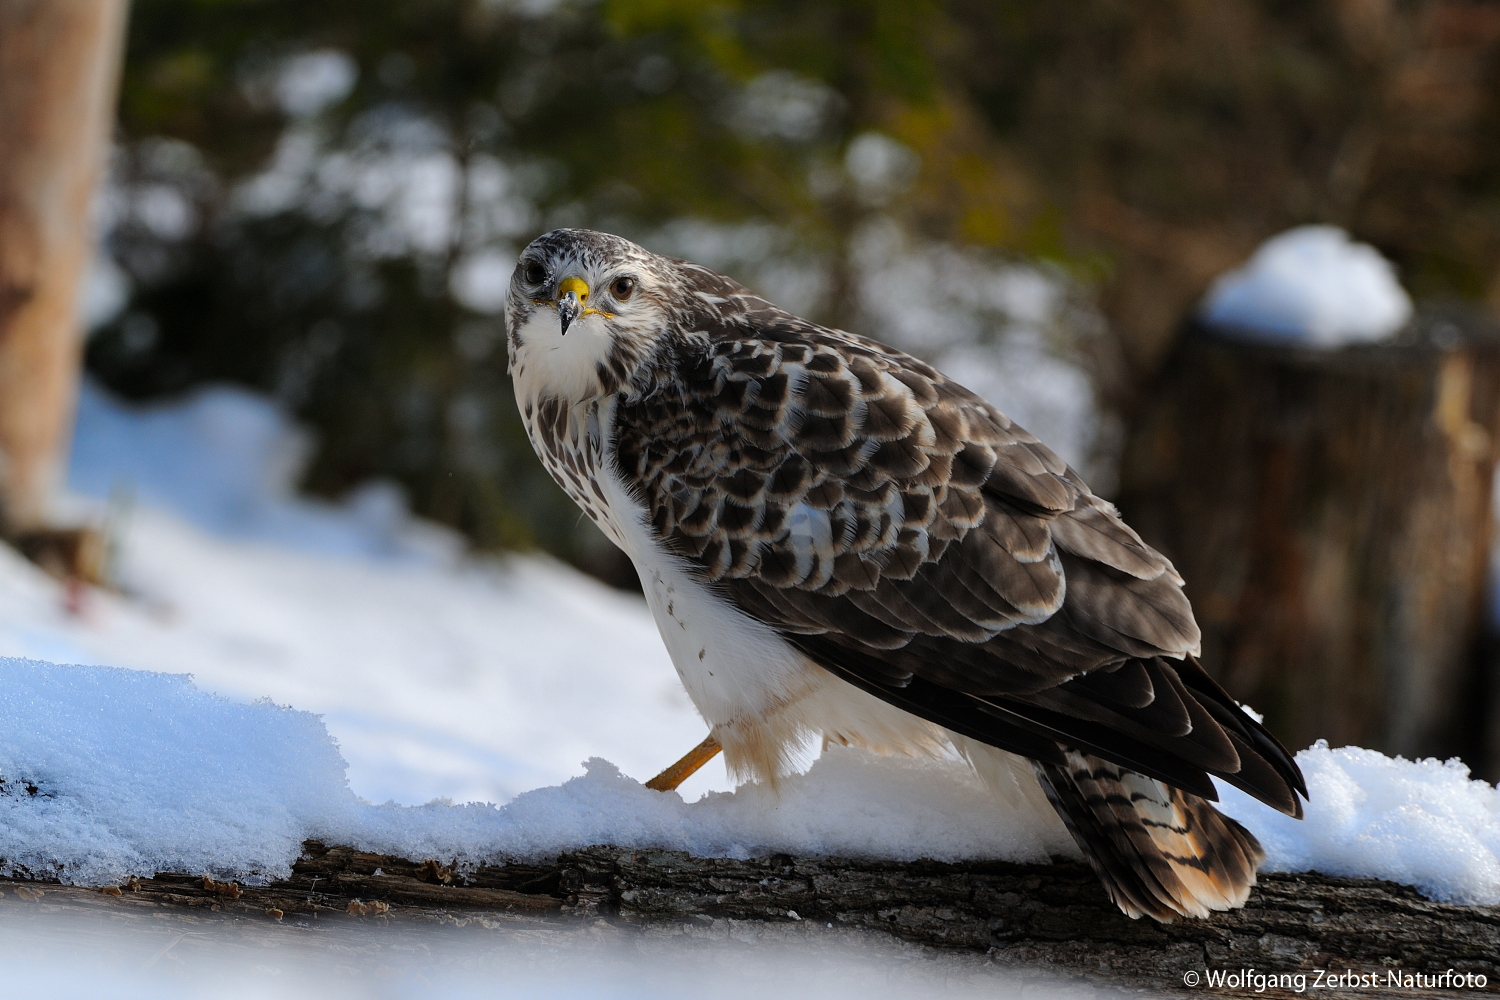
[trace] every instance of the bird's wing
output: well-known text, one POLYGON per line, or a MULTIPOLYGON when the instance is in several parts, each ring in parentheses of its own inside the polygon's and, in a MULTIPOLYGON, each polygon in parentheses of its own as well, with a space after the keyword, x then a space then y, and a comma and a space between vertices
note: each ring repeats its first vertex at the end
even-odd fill
POLYGON ((1302 776, 1288 753, 1197 666, 1199 631, 1173 565, 1146 544, 1051 451, 992 406, 919 360, 854 335, 822 329, 763 304, 683 342, 666 376, 616 408, 616 458, 620 473, 647 507, 655 535, 701 569, 742 611, 774 627, 815 661, 862 689, 963 735, 1061 767, 1065 747, 1076 748, 1213 800, 1212 773, 1293 816, 1301 813, 1302 776))

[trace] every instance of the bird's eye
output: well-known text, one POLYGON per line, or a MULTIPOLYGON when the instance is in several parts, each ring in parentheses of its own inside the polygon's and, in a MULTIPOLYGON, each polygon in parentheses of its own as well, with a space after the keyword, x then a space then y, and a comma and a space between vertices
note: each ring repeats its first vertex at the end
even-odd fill
POLYGON ((530 261, 525 264, 523 273, 523 277, 528 284, 535 285, 540 285, 545 282, 547 275, 547 269, 540 262, 534 261, 530 261))
POLYGON ((636 281, 633 277, 622 276, 615 279, 611 286, 611 291, 616 300, 624 301, 630 298, 636 288, 636 281))

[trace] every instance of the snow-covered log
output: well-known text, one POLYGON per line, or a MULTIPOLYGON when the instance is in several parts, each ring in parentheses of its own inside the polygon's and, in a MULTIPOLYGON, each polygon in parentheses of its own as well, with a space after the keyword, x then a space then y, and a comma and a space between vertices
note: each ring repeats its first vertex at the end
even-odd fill
POLYGON ((0 907, 47 905, 107 911, 119 919, 157 920, 167 912, 182 919, 230 923, 242 938, 266 937, 366 920, 383 934, 401 926, 455 925, 502 931, 614 932, 718 940, 802 941, 857 931, 888 934, 915 945, 989 954, 999 962, 1156 988, 1179 986, 1188 972, 1253 968, 1264 972, 1326 969, 1363 973, 1459 971, 1500 983, 1500 907, 1465 907, 1427 901, 1411 888, 1377 880, 1333 878, 1315 874, 1265 874, 1244 910, 1166 925, 1127 919, 1106 899, 1091 871, 1076 861, 1033 866, 998 862, 881 862, 772 856, 745 860, 695 857, 679 852, 596 847, 560 855, 551 865, 488 865, 461 874, 435 860, 406 860, 308 841, 291 877, 256 888, 185 873, 164 873, 111 890, 0 881, 0 907))

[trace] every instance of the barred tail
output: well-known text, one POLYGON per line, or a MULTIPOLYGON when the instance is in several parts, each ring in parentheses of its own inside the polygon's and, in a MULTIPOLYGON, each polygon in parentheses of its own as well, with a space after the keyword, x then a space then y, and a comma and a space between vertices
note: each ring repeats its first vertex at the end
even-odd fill
POLYGON ((1256 838, 1236 821, 1219 813, 1207 800, 1080 751, 1067 750, 1065 765, 1032 762, 1046 795, 1117 905, 1133 919, 1145 915, 1166 923, 1180 916, 1205 917, 1211 912, 1243 906, 1256 879, 1256 868, 1265 855, 1256 838))

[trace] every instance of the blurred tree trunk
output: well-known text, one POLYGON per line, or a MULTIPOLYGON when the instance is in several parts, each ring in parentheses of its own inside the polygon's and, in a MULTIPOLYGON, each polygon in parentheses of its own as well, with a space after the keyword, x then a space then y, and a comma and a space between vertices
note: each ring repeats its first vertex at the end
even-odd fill
POLYGON ((60 475, 73 406, 80 352, 78 305, 80 285, 92 249, 89 209, 104 164, 114 113, 126 16, 127 0, 0 0, 0 514, 5 531, 13 534, 42 524, 49 494, 60 475))
POLYGON ((1319 352, 1232 341, 1195 330, 1182 338, 1131 432, 1123 468, 1120 507, 1143 536, 1175 560, 1204 632, 1203 661, 1233 695, 1265 713, 1269 727, 1295 749, 1320 738, 1409 756, 1463 756, 1474 765, 1483 744, 1479 656, 1491 529, 1491 486, 1500 438, 1500 347, 1476 320, 1424 316, 1395 343, 1319 352))

